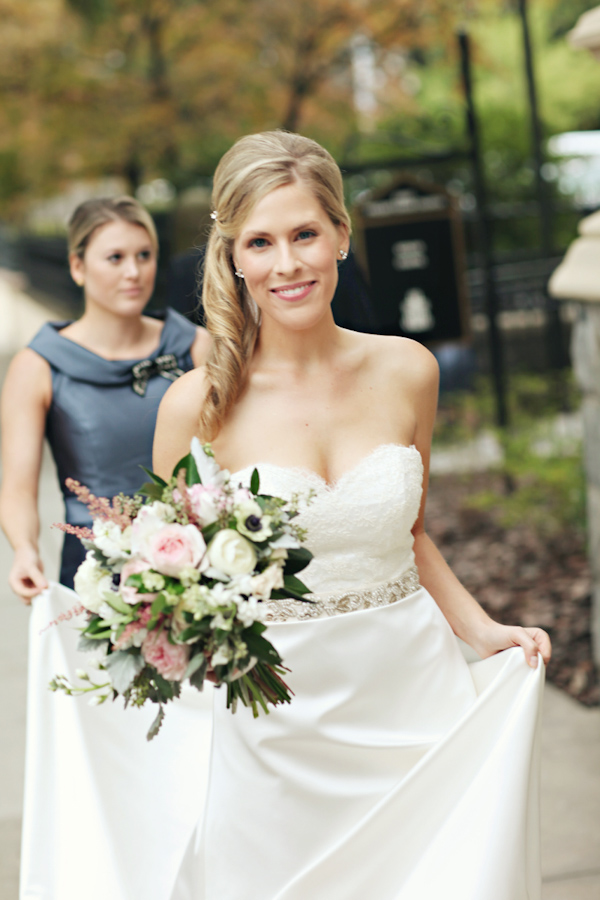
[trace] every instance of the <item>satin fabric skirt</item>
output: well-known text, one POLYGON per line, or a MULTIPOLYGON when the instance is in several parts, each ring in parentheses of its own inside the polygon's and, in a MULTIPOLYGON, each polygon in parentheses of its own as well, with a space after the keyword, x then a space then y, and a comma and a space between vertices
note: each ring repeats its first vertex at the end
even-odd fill
POLYGON ((232 715, 216 691, 212 758, 205 815, 187 851, 170 900, 309 900, 540 900, 538 795, 539 721, 544 672, 542 662, 535 671, 527 666, 520 647, 468 666, 441 611, 423 588, 392 605, 332 617, 271 625, 268 634, 290 668, 289 683, 295 692, 292 703, 256 720, 244 707, 232 715))
POLYGON ((167 708, 161 733, 150 743, 145 738, 157 707, 124 710, 121 699, 92 708, 85 697, 70 697, 49 691, 48 683, 55 674, 65 674, 81 685, 74 672, 80 667, 103 677, 90 663, 91 656, 75 650, 83 618, 79 616, 46 627, 79 603, 76 593, 56 583, 34 600, 30 624, 25 792, 21 866, 20 900, 167 900, 186 845, 203 805, 208 767, 211 721, 211 697, 191 689, 167 708))

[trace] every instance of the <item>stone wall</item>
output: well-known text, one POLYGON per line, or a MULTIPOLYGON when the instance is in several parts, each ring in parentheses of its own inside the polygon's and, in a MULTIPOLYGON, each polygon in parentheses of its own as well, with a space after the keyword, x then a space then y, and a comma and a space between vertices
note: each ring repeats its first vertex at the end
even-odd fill
POLYGON ((578 383, 583 391, 584 453, 587 487, 588 531, 589 555, 593 576, 593 616, 592 629, 596 662, 600 665, 600 304, 580 303, 578 311, 578 316, 572 331, 571 348, 573 366, 578 383))

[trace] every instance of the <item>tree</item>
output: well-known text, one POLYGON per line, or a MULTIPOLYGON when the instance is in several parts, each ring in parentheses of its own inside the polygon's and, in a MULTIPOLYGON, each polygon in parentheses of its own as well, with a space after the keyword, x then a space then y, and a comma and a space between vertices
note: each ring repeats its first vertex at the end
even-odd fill
MULTIPOLYGON (((451 0, 306 0, 301 4, 289 4, 276 0, 67 0, 0 0, 4 23, 0 43, 0 90, 4 97, 0 146, 0 199, 16 208, 29 196, 55 190, 70 178, 114 174, 125 176, 134 189, 141 180, 161 175, 180 187, 210 173, 221 154, 240 134, 273 127, 305 130, 338 150, 356 129, 351 66, 353 41, 359 34, 381 53, 395 47, 426 46, 432 35, 444 30, 455 13, 451 0)), ((403 91, 391 87, 388 98, 401 103, 403 91)))

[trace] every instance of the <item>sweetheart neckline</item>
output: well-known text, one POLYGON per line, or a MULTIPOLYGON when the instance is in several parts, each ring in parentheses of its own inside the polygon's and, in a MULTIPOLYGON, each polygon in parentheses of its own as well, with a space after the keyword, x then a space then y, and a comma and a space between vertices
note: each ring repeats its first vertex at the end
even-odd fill
POLYGON ((334 482, 328 482, 323 476, 311 469, 306 467, 287 466, 270 462, 260 462, 248 465, 232 473, 230 477, 234 479, 241 474, 257 468, 259 471, 267 467, 281 471, 296 474, 305 478, 314 479, 322 485, 323 489, 332 492, 336 490, 345 479, 352 475, 381 451, 391 449, 415 452, 421 461, 421 453, 414 444, 406 445, 391 442, 380 444, 375 447, 368 453, 359 459, 355 465, 343 473, 334 482))

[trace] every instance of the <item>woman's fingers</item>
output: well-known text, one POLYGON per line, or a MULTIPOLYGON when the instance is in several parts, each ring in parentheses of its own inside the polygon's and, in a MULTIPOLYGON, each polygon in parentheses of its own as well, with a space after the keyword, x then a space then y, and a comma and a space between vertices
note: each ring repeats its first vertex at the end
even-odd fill
POLYGON ((525 629, 532 638, 537 646, 546 666, 550 660, 552 651, 550 636, 542 629, 537 627, 525 629))
POLYGON ((523 648, 527 663, 533 668, 538 667, 538 654, 541 654, 545 664, 550 660, 551 650, 550 640, 548 636, 542 629, 536 628, 523 628, 519 627, 514 629, 511 637, 514 644, 523 648))
POLYGON ((36 596, 49 586, 45 577, 41 571, 33 566, 25 571, 17 571, 11 572, 8 581, 11 588, 16 595, 28 606, 31 602, 32 598, 36 596))

